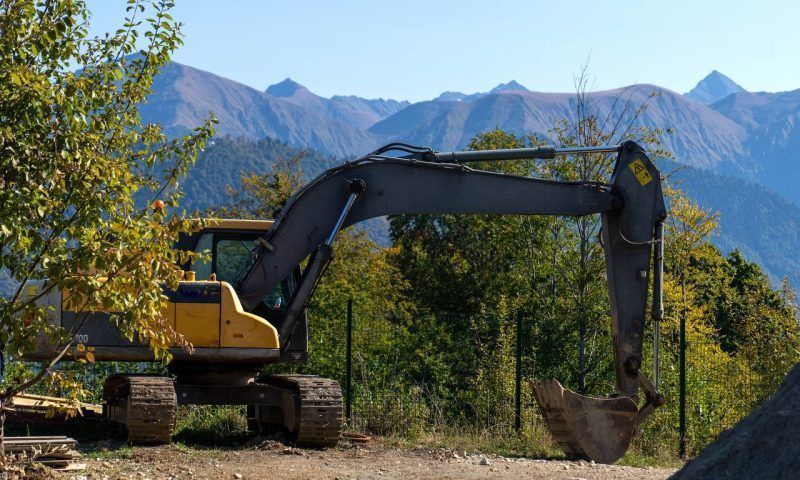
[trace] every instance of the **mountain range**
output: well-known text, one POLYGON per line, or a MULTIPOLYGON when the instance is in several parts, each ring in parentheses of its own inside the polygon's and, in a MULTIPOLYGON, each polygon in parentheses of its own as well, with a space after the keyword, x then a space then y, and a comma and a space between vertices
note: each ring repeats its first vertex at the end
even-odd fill
MULTIPOLYGON (((433 100, 413 102, 379 99, 372 100, 351 96, 320 97, 290 78, 260 91, 232 80, 184 65, 171 62, 157 78, 149 103, 142 110, 144 119, 163 124, 170 133, 184 133, 199 124, 210 111, 220 118, 218 134, 257 139, 272 137, 295 147, 310 148, 339 158, 360 155, 390 141, 402 141, 446 150, 463 148, 475 134, 498 127, 513 133, 536 134, 547 140, 547 133, 556 120, 570 116, 574 110, 575 94, 532 92, 513 80, 484 93, 445 92, 433 100)), ((621 112, 628 100, 635 105, 656 94, 638 121, 643 125, 673 130, 664 141, 680 163, 759 182, 800 204, 800 147, 800 90, 776 93, 748 92, 724 75, 714 70, 686 95, 655 85, 641 84, 589 94, 599 113, 621 112)))
MULTIPOLYGON (((218 135, 259 141, 270 137, 286 147, 316 150, 316 159, 306 172, 312 174, 342 159, 362 155, 385 143, 399 141, 446 150, 464 148, 476 134, 496 128, 519 134, 535 134, 546 140, 555 121, 574 115, 576 94, 533 92, 512 79, 488 91, 470 94, 450 90, 431 100, 413 103, 388 99, 366 99, 354 96, 321 97, 290 78, 261 90, 186 65, 171 63, 157 76, 148 103, 141 109, 144 121, 161 123, 170 134, 183 134, 196 126, 212 111, 219 118, 218 135)), ((689 167, 685 188, 702 206, 722 211, 722 234, 715 240, 725 251, 736 247, 757 258, 774 277, 788 275, 800 285, 800 264, 781 259, 800 251, 800 231, 791 229, 800 223, 800 89, 787 92, 749 92, 718 71, 713 71, 685 95, 657 85, 640 84, 588 94, 599 114, 626 117, 625 104, 638 105, 646 101, 649 106, 637 120, 638 124, 671 130, 665 137, 665 146, 674 153, 676 162, 689 167)), ((242 162, 252 167, 268 161, 262 156, 242 162)))

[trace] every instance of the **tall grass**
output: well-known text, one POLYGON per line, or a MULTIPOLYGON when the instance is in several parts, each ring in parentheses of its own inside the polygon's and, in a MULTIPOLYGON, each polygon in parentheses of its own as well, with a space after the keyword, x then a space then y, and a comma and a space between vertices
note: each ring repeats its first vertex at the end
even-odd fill
POLYGON ((176 441, 191 444, 214 447, 227 446, 245 441, 248 437, 248 432, 244 406, 189 405, 191 406, 179 406, 175 438, 176 441))

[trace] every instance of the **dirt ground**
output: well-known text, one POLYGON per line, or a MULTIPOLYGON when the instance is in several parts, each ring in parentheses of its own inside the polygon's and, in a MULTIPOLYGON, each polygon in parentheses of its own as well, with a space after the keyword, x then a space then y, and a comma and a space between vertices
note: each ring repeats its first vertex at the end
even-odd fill
POLYGON ((666 479, 675 471, 670 469, 642 468, 600 465, 581 461, 562 461, 507 458, 494 455, 468 454, 438 449, 420 449, 406 450, 371 442, 363 445, 346 445, 342 448, 324 451, 290 448, 274 442, 266 442, 259 445, 246 446, 236 450, 198 450, 178 446, 144 447, 101 453, 99 458, 86 459, 87 467, 83 472, 62 473, 60 477, 74 480, 155 479, 331 479, 404 479, 408 478, 449 479, 518 478, 533 479, 666 479))

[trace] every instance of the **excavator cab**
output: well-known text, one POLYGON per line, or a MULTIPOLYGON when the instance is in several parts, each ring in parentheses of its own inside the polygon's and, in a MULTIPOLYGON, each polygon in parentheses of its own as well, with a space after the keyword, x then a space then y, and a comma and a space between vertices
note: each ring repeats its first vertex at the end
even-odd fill
MULTIPOLYGON (((205 219, 205 226, 196 232, 189 234, 182 234, 175 249, 207 253, 205 258, 197 259, 182 266, 184 270, 194 272, 196 280, 211 280, 233 284, 248 261, 255 243, 273 224, 273 220, 219 219, 205 219)), ((254 306, 248 311, 266 320, 280 331, 285 320, 288 303, 294 293, 301 269, 295 268, 254 306)), ((280 343, 285 346, 284 351, 294 352, 283 360, 295 363, 305 359, 305 354, 306 344, 307 319, 304 310, 301 314, 301 319, 290 338, 280 338, 280 343)))

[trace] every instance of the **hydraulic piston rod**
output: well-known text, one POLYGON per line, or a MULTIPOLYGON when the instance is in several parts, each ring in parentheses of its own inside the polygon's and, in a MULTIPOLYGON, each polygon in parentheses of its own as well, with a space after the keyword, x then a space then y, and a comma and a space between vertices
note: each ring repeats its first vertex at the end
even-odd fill
POLYGON ((289 302, 286 315, 280 330, 280 337, 284 346, 288 344, 284 340, 290 337, 300 315, 314 291, 319 280, 333 257, 333 243, 337 234, 341 229, 357 198, 365 192, 367 187, 366 183, 363 179, 355 178, 348 185, 349 194, 341 211, 333 227, 324 243, 320 245, 311 256, 293 296, 289 302))
POLYGON ((659 384, 659 364, 660 330, 661 322, 664 317, 663 292, 664 244, 663 238, 664 230, 664 225, 662 220, 655 225, 655 243, 653 251, 654 265, 653 286, 652 290, 653 294, 652 303, 651 314, 653 322, 653 379, 652 383, 657 391, 659 384))
POLYGON ((345 203, 345 205, 338 218, 333 228, 325 242, 326 245, 330 246, 332 245, 336 235, 339 232, 357 197, 366 190, 366 183, 361 179, 354 179, 350 184, 350 193, 345 203))
POLYGON ((434 152, 432 155, 436 162, 443 163, 463 163, 479 161, 494 161, 528 159, 552 159, 560 155, 584 154, 599 153, 617 153, 620 148, 618 145, 606 146, 570 147, 561 148, 547 147, 477 151, 443 152, 434 152))

